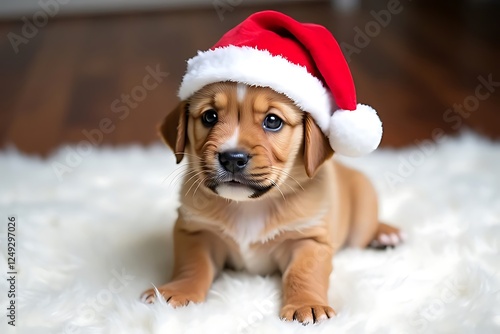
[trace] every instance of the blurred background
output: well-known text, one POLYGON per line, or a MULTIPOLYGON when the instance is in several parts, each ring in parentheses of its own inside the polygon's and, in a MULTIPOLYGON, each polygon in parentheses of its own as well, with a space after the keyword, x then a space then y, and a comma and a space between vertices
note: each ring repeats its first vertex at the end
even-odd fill
POLYGON ((415 144, 419 140, 431 138, 437 130, 453 134, 466 127, 491 138, 500 138, 500 0, 340 0, 318 1, 210 0, 3 0, 0 5, 0 148, 13 143, 21 151, 32 154, 46 155, 62 144, 86 140, 98 145, 147 144, 158 140, 156 125, 178 103, 176 92, 185 69, 186 61, 198 51, 208 49, 228 30, 256 11, 267 9, 279 10, 299 20, 322 24, 332 32, 342 47, 349 62, 357 88, 359 102, 370 104, 379 111, 385 130, 382 147, 398 147, 415 144))

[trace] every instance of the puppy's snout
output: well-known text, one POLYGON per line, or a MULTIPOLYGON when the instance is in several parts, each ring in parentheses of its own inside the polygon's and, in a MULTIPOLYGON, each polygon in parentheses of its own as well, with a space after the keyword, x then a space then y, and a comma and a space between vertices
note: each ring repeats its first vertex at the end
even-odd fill
POLYGON ((235 173, 242 171, 246 166, 250 158, 249 154, 245 152, 239 151, 227 151, 219 153, 219 161, 222 167, 226 170, 230 172, 235 173))

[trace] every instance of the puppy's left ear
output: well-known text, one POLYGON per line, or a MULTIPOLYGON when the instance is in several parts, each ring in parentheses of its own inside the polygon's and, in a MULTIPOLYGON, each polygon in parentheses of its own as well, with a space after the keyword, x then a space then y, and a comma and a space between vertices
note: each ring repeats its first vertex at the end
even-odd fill
POLYGON ((320 166, 333 155, 333 151, 329 143, 328 139, 323 133, 314 120, 307 112, 304 117, 304 162, 307 175, 311 178, 315 175, 320 166))
POLYGON ((165 118, 159 128, 159 132, 164 141, 173 151, 175 155, 177 164, 181 162, 184 156, 184 152, 187 140, 188 105, 187 101, 181 101, 175 109, 170 112, 165 118))

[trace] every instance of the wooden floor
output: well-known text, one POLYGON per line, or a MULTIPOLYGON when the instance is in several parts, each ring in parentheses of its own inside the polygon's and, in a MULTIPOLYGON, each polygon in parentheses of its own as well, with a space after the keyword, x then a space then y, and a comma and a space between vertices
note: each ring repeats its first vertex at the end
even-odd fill
MULTIPOLYGON (((331 30, 339 41, 355 46, 356 27, 364 30, 366 24, 376 22, 370 11, 387 9, 387 1, 371 1, 358 12, 346 15, 333 11, 327 3, 308 3, 261 7, 237 7, 225 13, 222 21, 213 8, 191 10, 95 17, 54 18, 15 53, 7 37, 8 32, 21 33, 22 21, 0 22, 0 77, 0 146, 12 143, 23 151, 45 155, 61 144, 85 139, 85 133, 93 133, 95 141, 107 144, 148 143, 157 140, 155 127, 165 114, 177 103, 176 92, 185 68, 185 60, 193 56, 198 49, 207 49, 225 32, 253 12, 264 9, 277 9, 300 20, 323 24, 331 30), (123 94, 140 93, 148 67, 169 73, 156 88, 148 92, 142 101, 129 107, 121 101, 123 94), (98 135, 99 124, 108 117, 114 130, 98 135), (128 107, 128 117, 122 117, 128 107)), ((500 84, 490 92, 479 87, 479 93, 491 95, 481 100, 474 97, 481 77, 500 83, 500 29, 498 6, 474 7, 459 5, 460 1, 442 1, 437 8, 434 1, 418 1, 401 0, 402 12, 392 15, 389 24, 371 37, 368 44, 350 55, 350 65, 357 87, 358 101, 375 106, 384 122, 383 146, 399 146, 412 144, 415 140, 429 138, 438 127, 453 134, 463 127, 471 128, 493 138, 500 138, 500 84), (469 104, 470 115, 446 111, 465 102, 469 104)))

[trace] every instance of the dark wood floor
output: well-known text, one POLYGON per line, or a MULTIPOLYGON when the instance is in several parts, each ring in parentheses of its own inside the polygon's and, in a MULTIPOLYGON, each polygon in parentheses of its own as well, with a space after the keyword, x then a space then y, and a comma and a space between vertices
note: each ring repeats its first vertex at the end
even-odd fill
MULTIPOLYGON (((22 21, 0 22, 0 76, 0 146, 11 142, 24 152, 46 154, 62 143, 85 139, 83 132, 98 128, 102 118, 109 118, 116 128, 101 137, 104 144, 148 143, 157 140, 155 126, 177 102, 176 91, 185 68, 185 60, 194 55, 197 49, 207 49, 225 32, 253 12, 264 9, 280 10, 300 20, 323 24, 333 32, 338 41, 354 45, 355 27, 364 30, 366 23, 375 21, 369 11, 387 8, 387 1, 367 1, 360 11, 347 15, 336 12, 326 3, 310 3, 252 7, 242 5, 225 14, 222 22, 213 8, 153 13, 131 13, 126 15, 53 19, 15 53, 7 38, 9 32, 21 33, 22 21), (112 102, 142 84, 148 66, 170 73, 157 88, 153 90, 122 120, 112 109, 112 102)), ((437 8, 434 1, 418 1, 401 0, 402 11, 391 16, 391 22, 360 51, 351 55, 350 65, 357 87, 359 101, 374 106, 379 112, 384 123, 384 146, 399 146, 411 144, 416 140, 430 137, 434 129, 440 128, 449 133, 454 133, 464 126, 494 138, 500 137, 500 87, 495 87, 489 97, 479 102, 479 106, 466 117, 445 112, 456 104, 473 103, 480 76, 500 83, 500 30, 498 6, 474 7, 459 5, 460 1, 441 1, 437 8), (444 115, 455 118, 447 122, 444 115)))

